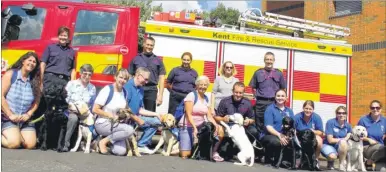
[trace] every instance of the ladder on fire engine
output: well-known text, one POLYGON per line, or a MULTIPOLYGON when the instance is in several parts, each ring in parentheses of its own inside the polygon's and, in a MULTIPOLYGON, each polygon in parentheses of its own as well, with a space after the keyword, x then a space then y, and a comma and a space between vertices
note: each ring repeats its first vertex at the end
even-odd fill
POLYGON ((238 21, 240 25, 240 30, 243 31, 250 30, 251 28, 260 30, 264 30, 270 32, 276 32, 294 36, 295 37, 309 37, 319 39, 332 39, 339 40, 350 35, 350 29, 345 27, 322 23, 298 18, 281 15, 267 12, 265 12, 265 16, 258 8, 251 8, 253 9, 248 9, 240 15, 238 21))

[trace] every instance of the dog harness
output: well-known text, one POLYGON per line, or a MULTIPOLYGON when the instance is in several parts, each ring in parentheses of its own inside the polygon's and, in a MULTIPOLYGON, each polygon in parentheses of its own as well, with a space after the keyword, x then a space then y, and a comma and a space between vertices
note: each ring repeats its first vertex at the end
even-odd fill
POLYGON ((82 123, 80 125, 87 127, 92 134, 92 140, 95 140, 98 136, 97 132, 96 134, 95 126, 93 125, 89 125, 82 123))

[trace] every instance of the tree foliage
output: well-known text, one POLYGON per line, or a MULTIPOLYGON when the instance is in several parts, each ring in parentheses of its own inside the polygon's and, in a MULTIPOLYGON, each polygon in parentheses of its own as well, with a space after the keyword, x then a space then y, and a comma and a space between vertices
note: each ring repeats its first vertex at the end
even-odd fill
POLYGON ((240 14, 240 12, 236 9, 230 7, 226 8, 224 4, 220 3, 218 3, 218 6, 214 9, 211 11, 210 11, 209 15, 211 19, 215 18, 219 18, 223 24, 237 25, 238 18, 240 14))

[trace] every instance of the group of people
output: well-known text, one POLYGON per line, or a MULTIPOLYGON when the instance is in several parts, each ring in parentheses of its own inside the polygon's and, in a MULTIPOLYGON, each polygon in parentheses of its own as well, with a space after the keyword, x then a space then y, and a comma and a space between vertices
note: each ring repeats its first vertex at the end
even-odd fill
MULTIPOLYGON (((272 52, 267 52, 264 56, 265 67, 257 70, 254 74, 249 84, 253 88, 256 104, 252 105, 249 99, 244 97, 245 85, 235 77, 237 70, 231 60, 223 63, 215 80, 212 92, 208 96, 207 91, 210 82, 208 76, 200 76, 190 65, 193 60, 193 55, 188 52, 183 53, 181 57, 182 65, 172 69, 165 79, 166 72, 164 64, 153 52, 155 41, 151 36, 144 39, 143 52, 137 55, 131 62, 127 70, 123 68, 116 72, 114 84, 105 86, 98 94, 94 85, 89 83, 94 71, 91 65, 85 64, 80 67, 80 77, 76 79, 75 64, 75 51, 67 44, 70 31, 67 27, 61 27, 58 32, 58 43, 49 45, 44 52, 40 62, 36 53, 30 52, 23 55, 4 75, 2 79, 2 146, 8 148, 17 148, 21 146, 27 149, 33 149, 36 144, 36 130, 30 119, 38 107, 44 104, 41 98, 44 94, 44 88, 53 84, 62 86, 67 92, 67 103, 81 101, 86 102, 97 117, 95 124, 95 129, 99 135, 104 136, 98 141, 99 153, 106 154, 125 155, 127 151, 125 140, 133 135, 135 125, 144 131, 138 142, 138 148, 141 153, 150 153, 149 145, 158 128, 152 126, 161 124, 162 115, 156 112, 156 107, 162 104, 164 88, 168 89, 170 93, 168 113, 174 114, 180 103, 184 102, 185 114, 178 123, 180 143, 180 157, 185 158, 191 157, 191 150, 200 129, 207 122, 213 123, 218 140, 213 147, 213 160, 219 162, 224 161, 219 150, 226 135, 219 121, 230 122, 230 114, 239 113, 243 115, 246 132, 251 142, 256 140, 263 144, 264 151, 256 151, 256 157, 263 159, 266 164, 271 165, 278 159, 280 149, 289 143, 288 138, 282 134, 282 118, 289 115, 294 121, 295 129, 299 131, 310 129, 315 133, 317 142, 316 157, 321 154, 328 159, 328 168, 333 170, 333 161, 339 157, 340 163, 340 168, 343 169, 347 152, 347 142, 350 138, 351 126, 347 121, 347 109, 343 106, 336 107, 336 118, 328 120, 324 128, 322 119, 315 111, 314 101, 306 100, 303 105, 303 111, 295 115, 292 109, 285 105, 287 98, 286 83, 281 71, 274 68, 275 56, 272 52), (120 123, 116 125, 111 122, 118 118, 117 111, 128 106, 134 114, 130 123, 120 123)), ((386 119, 382 114, 382 103, 374 99, 370 104, 370 112, 362 117, 357 124, 366 127, 369 136, 364 139, 364 155, 368 166, 384 157, 384 145, 383 140, 385 136, 386 119)), ((67 129, 64 146, 69 147, 71 137, 79 121, 78 114, 73 112, 68 115, 67 129)))

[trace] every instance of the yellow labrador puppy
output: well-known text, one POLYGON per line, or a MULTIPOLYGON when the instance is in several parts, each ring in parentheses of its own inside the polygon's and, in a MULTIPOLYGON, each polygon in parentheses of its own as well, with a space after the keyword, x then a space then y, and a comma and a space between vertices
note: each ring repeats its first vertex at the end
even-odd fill
POLYGON ((165 156, 175 155, 179 153, 179 144, 177 139, 177 135, 172 133, 171 130, 175 128, 175 117, 171 114, 166 114, 161 117, 161 122, 164 126, 163 131, 162 129, 161 137, 158 143, 155 148, 150 154, 153 154, 157 152, 159 148, 163 145, 163 150, 161 154, 165 156))

